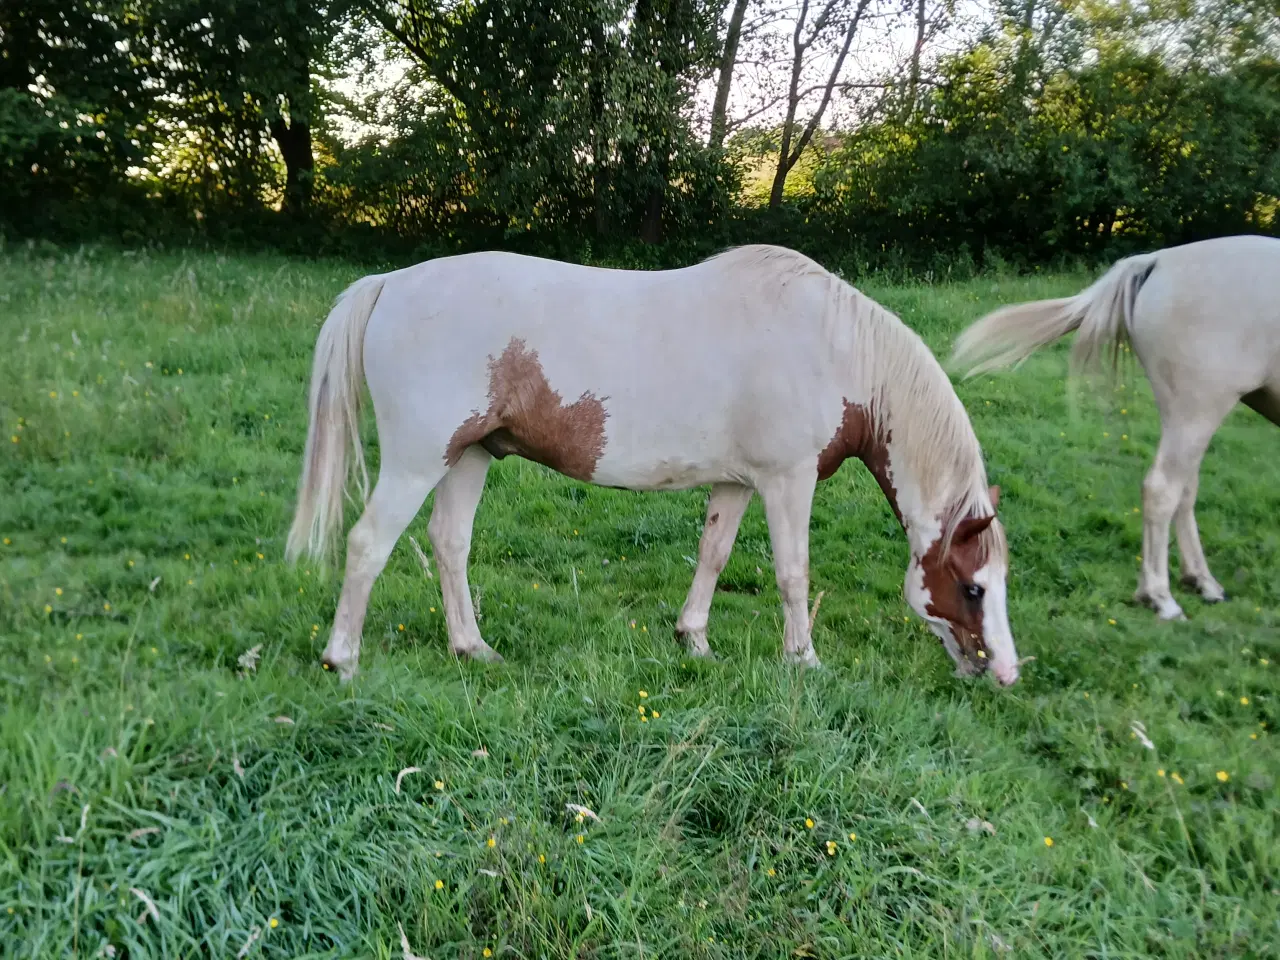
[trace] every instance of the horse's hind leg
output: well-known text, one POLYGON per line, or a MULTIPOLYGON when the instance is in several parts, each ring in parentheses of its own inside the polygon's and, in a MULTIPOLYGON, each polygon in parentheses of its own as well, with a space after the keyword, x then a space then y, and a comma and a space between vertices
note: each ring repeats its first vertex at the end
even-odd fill
POLYGON ((332 629, 322 660, 326 668, 336 670, 343 680, 350 680, 356 673, 361 643, 363 624, 372 587, 383 568, 396 542, 415 515, 439 477, 397 471, 385 461, 376 486, 362 515, 348 535, 346 567, 341 594, 332 629))
POLYGON ((708 502, 705 525, 700 539, 697 565, 691 586, 676 626, 677 633, 684 641, 690 654, 702 657, 712 655, 707 639, 707 626, 716 583, 730 555, 742 517, 749 504, 754 492, 751 488, 736 484, 722 483, 713 486, 708 502))
POLYGON ((1222 599, 1222 589, 1210 574, 1202 551, 1194 517, 1194 509, 1200 465, 1210 440, 1237 400, 1233 394, 1197 399, 1194 410, 1186 403, 1179 403, 1153 382, 1161 405, 1162 436, 1155 460, 1144 482, 1143 519, 1144 526, 1142 571, 1135 599, 1153 607, 1162 619, 1179 619, 1184 614, 1170 592, 1168 562, 1170 522, 1176 521, 1185 579, 1195 584, 1206 599, 1222 599))
POLYGON ((467 568, 475 513, 481 497, 492 456, 481 447, 472 446, 467 448, 437 488, 428 531, 440 576, 442 596, 451 653, 486 661, 501 661, 501 656, 482 639, 476 620, 467 575, 467 568))

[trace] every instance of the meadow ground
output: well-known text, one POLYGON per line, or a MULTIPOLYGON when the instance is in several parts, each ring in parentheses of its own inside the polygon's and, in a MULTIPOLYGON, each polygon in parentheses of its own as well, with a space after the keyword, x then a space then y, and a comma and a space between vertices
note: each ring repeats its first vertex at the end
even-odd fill
MULTIPOLYGON (((1153 403, 1141 377, 1070 407, 1060 347, 1008 375, 960 385, 998 484, 1012 552, 1011 613, 1021 655, 1035 657, 1013 690, 953 679, 948 658, 900 598, 906 543, 865 469, 853 462, 820 489, 813 517, 813 591, 825 590, 815 637, 828 670, 804 673, 780 666, 780 616, 762 512, 754 503, 712 609, 713 663, 683 657, 671 634, 691 573, 706 491, 644 495, 588 488, 516 459, 495 466, 479 516, 471 571, 487 638, 507 659, 500 667, 457 663, 448 655, 438 591, 403 540, 371 599, 360 678, 344 689, 317 664, 336 597, 336 577, 281 561, 306 427, 304 397, 315 333, 337 291, 362 272, 353 266, 177 253, 38 253, 12 248, 0 255, 0 697, 0 956, 129 956, 403 956, 399 928, 421 957, 610 957, 1273 956, 1280 950, 1280 761, 1273 733, 1280 709, 1280 496, 1276 484, 1280 431, 1241 408, 1216 437, 1204 467, 1199 516, 1210 562, 1233 599, 1214 608, 1180 592, 1190 620, 1164 626, 1131 604, 1140 542, 1140 484, 1159 434, 1153 403), (600 815, 578 821, 570 802, 600 815)), ((960 327, 998 303, 1077 290, 1082 275, 907 286, 861 283, 945 354, 960 327)), ((425 546, 426 509, 409 531, 425 546)))

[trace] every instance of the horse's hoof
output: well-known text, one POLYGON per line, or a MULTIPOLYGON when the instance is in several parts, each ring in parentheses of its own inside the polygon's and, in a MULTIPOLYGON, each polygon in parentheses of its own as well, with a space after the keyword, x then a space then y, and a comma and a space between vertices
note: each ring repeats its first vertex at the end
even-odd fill
POLYGON ((683 646, 687 654, 691 657, 711 661, 715 660, 716 656, 707 641, 705 633, 684 632, 677 629, 676 634, 677 641, 683 646))
POLYGON ((328 672, 333 672, 338 676, 340 683, 345 684, 350 682, 356 674, 358 668, 356 662, 344 661, 339 661, 334 658, 324 657, 321 661, 322 669, 328 672))
POLYGON ((495 650, 482 641, 478 646, 456 649, 452 651, 457 657, 465 657, 474 661, 482 663, 496 664, 504 662, 504 658, 495 650))
POLYGON ((783 656, 784 663, 791 665, 812 669, 822 669, 823 665, 811 646, 804 651, 799 653, 784 651, 783 656))

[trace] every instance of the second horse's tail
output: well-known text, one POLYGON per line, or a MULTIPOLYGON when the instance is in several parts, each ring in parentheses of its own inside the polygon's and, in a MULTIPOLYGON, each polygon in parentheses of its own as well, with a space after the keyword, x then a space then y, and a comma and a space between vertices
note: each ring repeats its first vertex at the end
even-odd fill
POLYGON ((1072 370, 1081 372, 1098 367, 1103 354, 1109 354, 1114 364, 1120 347, 1127 339, 1134 303, 1142 286, 1156 266, 1158 254, 1150 253, 1126 258, 1118 262, 1090 287, 1073 297, 1029 302, 1005 307, 988 314, 965 330, 958 339, 948 366, 961 371, 966 378, 1021 362, 1041 347, 1073 331, 1079 330, 1072 352, 1072 370))

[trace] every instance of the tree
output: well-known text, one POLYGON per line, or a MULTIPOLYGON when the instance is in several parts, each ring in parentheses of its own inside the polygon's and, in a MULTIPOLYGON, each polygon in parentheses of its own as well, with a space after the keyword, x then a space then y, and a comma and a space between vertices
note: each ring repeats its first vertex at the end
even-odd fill
POLYGON ((311 204, 314 176, 313 130, 320 108, 313 82, 315 72, 324 67, 332 40, 352 8, 349 0, 275 0, 271 3, 245 4, 235 0, 161 0, 154 8, 158 37, 168 65, 165 82, 176 123, 204 134, 195 151, 206 158, 199 175, 221 180, 224 194, 250 204, 260 201, 263 182, 272 178, 262 141, 268 134, 275 142, 286 169, 282 203, 285 213, 304 212, 311 204), (222 170, 232 171, 231 177, 217 175, 222 170))
POLYGON ((712 148, 718 149, 723 146, 727 130, 727 110, 744 20, 749 0, 735 0, 727 28, 718 73, 718 79, 710 123, 710 136, 709 143, 712 148))
POLYGON ((790 75, 777 164, 769 201, 771 209, 780 206, 787 176, 811 141, 832 98, 832 94, 841 75, 847 55, 871 0, 827 0, 813 21, 809 23, 809 0, 801 0, 792 37, 792 51, 790 75), (802 90, 801 81, 811 54, 819 43, 831 35, 838 37, 838 51, 824 83, 802 90), (803 100, 814 93, 821 93, 820 102, 801 131, 796 135, 797 113, 803 100))

